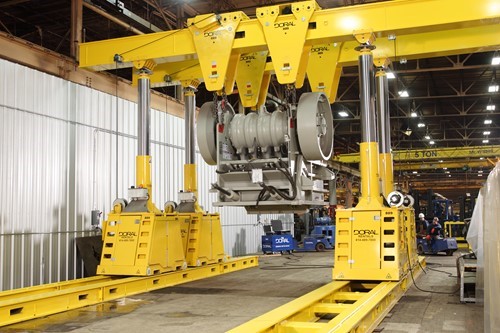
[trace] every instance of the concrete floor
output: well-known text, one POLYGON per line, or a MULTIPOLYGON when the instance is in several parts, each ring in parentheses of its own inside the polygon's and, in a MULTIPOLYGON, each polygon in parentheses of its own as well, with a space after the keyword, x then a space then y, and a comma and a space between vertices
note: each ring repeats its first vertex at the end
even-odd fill
MULTIPOLYGON (((224 332, 317 288, 331 280, 332 252, 322 253, 302 253, 291 255, 261 257, 259 267, 165 289, 103 304, 1 328, 0 332, 72 332, 76 333, 91 332, 186 332, 209 333, 224 332)), ((427 270, 427 274, 422 274, 416 282, 419 287, 433 292, 422 292, 412 286, 381 324, 377 330, 386 333, 413 332, 483 332, 483 307, 473 304, 461 304, 457 293, 455 261, 453 257, 436 256, 427 258, 428 267, 443 271, 427 270), (444 292, 453 294, 439 294, 435 292, 444 292)))

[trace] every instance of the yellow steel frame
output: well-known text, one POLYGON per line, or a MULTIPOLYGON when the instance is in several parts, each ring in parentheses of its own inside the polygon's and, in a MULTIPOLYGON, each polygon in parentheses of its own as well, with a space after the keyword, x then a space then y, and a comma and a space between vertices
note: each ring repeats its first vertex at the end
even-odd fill
POLYGON ((458 248, 465 249, 470 249, 470 246, 467 241, 465 237, 460 236, 456 236, 453 232, 453 226, 458 226, 462 228, 464 227, 465 223, 466 222, 460 221, 445 221, 444 224, 445 231, 449 237, 451 237, 455 238, 457 242, 458 248))
MULTIPOLYGON (((273 332, 288 333, 352 332, 369 332, 373 331, 412 283, 410 275, 406 275, 398 282, 368 282, 334 281, 263 315, 249 321, 229 331, 231 333, 269 333, 273 332)), ((414 265, 413 270, 413 277, 417 278, 421 271, 419 265, 414 265)), ((424 257, 419 257, 421 265, 425 265, 424 257)))
POLYGON ((472 160, 474 161, 466 160, 452 161, 448 160, 448 161, 439 162, 417 163, 399 163, 394 165, 394 170, 419 170, 440 169, 444 168, 453 169, 459 169, 464 167, 473 168, 493 168, 494 164, 487 160, 472 160))
POLYGON ((0 327, 69 310, 91 305, 132 295, 159 289, 175 285, 228 273, 247 268, 258 266, 258 257, 242 257, 231 259, 224 263, 194 268, 146 277, 118 277, 100 276, 19 289, 8 291, 0 292, 0 327))
POLYGON ((306 70, 315 83, 311 85, 312 91, 323 91, 332 102, 335 98, 341 66, 355 64, 358 54, 355 48, 359 43, 352 38, 355 31, 368 30, 377 35, 377 49, 373 51, 375 58, 385 58, 396 53, 407 58, 415 58, 496 49, 500 43, 499 26, 500 9, 494 0, 480 0, 472 2, 468 0, 395 0, 395 1, 357 6, 322 10, 318 8, 314 1, 305 1, 291 4, 292 14, 282 14, 283 5, 266 7, 257 10, 257 19, 249 19, 241 12, 218 15, 212 14, 198 16, 188 22, 190 28, 186 29, 80 44, 80 66, 100 70, 115 68, 115 54, 121 61, 120 66, 132 66, 132 62, 137 60, 154 59, 158 65, 152 78, 152 86, 164 84, 166 75, 171 80, 180 80, 185 77, 204 80, 209 90, 218 91, 224 89, 230 94, 236 74, 239 56, 261 51, 270 51, 272 55, 273 69, 280 83, 301 86, 306 70), (315 72, 315 66, 307 66, 309 60, 317 56, 315 51, 329 45, 338 49, 338 53, 328 57, 333 60, 329 65, 331 69, 317 76, 315 72), (389 35, 397 35, 397 44, 388 39, 389 35))
MULTIPOLYGON (((394 162, 405 161, 426 161, 446 159, 465 158, 495 157, 500 156, 500 145, 492 145, 488 146, 480 146, 462 147, 446 148, 426 149, 404 150, 399 150, 392 153, 394 162)), ((346 154, 335 156, 333 160, 343 163, 360 163, 360 158, 359 153, 354 153, 350 154, 346 154)))

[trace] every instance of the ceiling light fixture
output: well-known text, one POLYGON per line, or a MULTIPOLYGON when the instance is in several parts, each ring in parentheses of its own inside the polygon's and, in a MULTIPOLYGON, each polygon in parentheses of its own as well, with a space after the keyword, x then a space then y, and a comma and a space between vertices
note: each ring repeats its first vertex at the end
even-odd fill
POLYGON ((486 106, 486 110, 489 111, 494 111, 496 107, 494 104, 490 104, 486 106))
POLYGON ((491 134, 491 132, 489 131, 485 131, 484 130, 483 135, 487 135, 486 136, 491 134))
POLYGON ((424 135, 426 136, 424 137, 426 140, 430 140, 432 138, 428 135, 424 135))
POLYGON ((499 65, 500 63, 500 53, 497 51, 495 51, 492 58, 491 64, 494 65, 499 65))
POLYGON ((400 97, 409 97, 409 94, 407 90, 401 90, 403 91, 399 91, 398 93, 400 97))
POLYGON ((418 173, 418 171, 414 171, 411 173, 416 174, 418 173))
POLYGON ((489 143, 489 140, 487 139, 483 140, 482 139, 482 143, 489 143))
POLYGON ((429 143, 430 145, 434 145, 435 143, 436 142, 431 140, 429 143))
POLYGON ((425 127, 425 124, 422 122, 420 122, 416 125, 420 128, 425 127))
POLYGON ((338 112, 338 114, 340 117, 344 117, 344 118, 349 116, 347 112, 343 111, 339 111, 341 112, 338 112))
POLYGON ((496 81, 496 72, 494 69, 492 79, 488 88, 488 92, 493 93, 498 92, 500 87, 496 81))
POLYGON ((386 75, 387 79, 394 79, 396 78, 395 74, 391 71, 387 71, 389 72, 386 72, 386 75))
POLYGON ((488 125, 491 124, 492 124, 492 120, 490 119, 486 119, 485 121, 484 119, 484 124, 488 125))

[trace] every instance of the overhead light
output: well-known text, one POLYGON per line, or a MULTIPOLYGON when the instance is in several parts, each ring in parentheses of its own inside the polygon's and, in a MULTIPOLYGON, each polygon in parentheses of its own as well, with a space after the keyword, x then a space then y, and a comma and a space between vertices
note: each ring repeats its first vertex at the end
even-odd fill
POLYGON ((486 119, 485 121, 484 119, 484 124, 488 125, 491 124, 492 124, 492 120, 488 119, 486 119))
POLYGON ((434 145, 435 143, 435 142, 431 140, 429 143, 430 145, 434 145))
POLYGON ((420 122, 416 125, 420 128, 425 127, 425 124, 421 122, 420 122))
POLYGON ((480 160, 484 160, 484 157, 480 157, 480 160))
POLYGON ((444 173, 449 174, 450 174, 450 171, 447 171, 444 173))
POLYGON ((409 97, 409 94, 407 90, 401 90, 403 91, 399 91, 398 93, 400 97, 409 97))
POLYGON ((443 163, 444 161, 443 160, 439 160, 439 163, 443 163))
POLYGON ((494 111, 496 107, 494 104, 490 104, 486 106, 486 110, 489 111, 494 111))
POLYGON ((488 92, 492 93, 500 91, 499 90, 499 85, 493 82, 489 85, 488 90, 488 92))
POLYGON ((425 135, 424 137, 426 140, 430 140, 431 139, 429 135, 425 135))
POLYGON ((447 170, 448 168, 447 167, 443 167, 443 170, 447 170))
POLYGON ((494 65, 499 65, 500 63, 500 53, 497 51, 495 51, 492 58, 491 64, 494 65))
POLYGON ((403 130, 403 134, 407 136, 410 136, 412 134, 412 130, 409 126, 404 132, 403 130))
POLYGON ((410 115, 412 115, 410 116, 414 118, 418 116, 416 112, 414 111, 412 111, 410 115))
POLYGON ((483 173, 483 170, 478 170, 478 173, 483 173))
POLYGON ((489 143, 489 140, 487 139, 483 140, 482 139, 482 143, 489 143))
POLYGON ((482 177, 482 174, 478 174, 479 177, 482 177))
POLYGON ((341 117, 347 117, 349 116, 347 112, 343 111, 339 111, 341 112, 338 112, 338 115, 341 117))
POLYGON ((489 131, 485 131, 484 130, 483 135, 489 135, 492 133, 489 131))
POLYGON ((386 75, 387 79, 394 79, 396 78, 393 72, 389 71, 385 73, 387 74, 386 75))
POLYGON ((415 174, 418 174, 418 171, 414 171, 411 173, 415 174))
POLYGON ((451 177, 451 173, 450 175, 447 176, 450 177, 451 177))

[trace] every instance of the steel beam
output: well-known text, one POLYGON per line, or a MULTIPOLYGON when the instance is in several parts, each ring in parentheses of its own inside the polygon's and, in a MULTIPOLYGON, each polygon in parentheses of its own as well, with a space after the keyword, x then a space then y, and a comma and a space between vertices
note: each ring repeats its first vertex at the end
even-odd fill
MULTIPOLYGON (((64 79, 68 81, 92 88, 133 102, 137 102, 137 89, 131 85, 129 81, 114 76, 107 73, 99 73, 79 68, 75 60, 44 48, 25 41, 19 38, 0 32, 0 58, 6 59, 64 79)), ((153 90, 151 90, 151 108, 183 118, 184 110, 183 104, 171 97, 153 90)))
POLYGON ((486 160, 476 160, 476 159, 472 161, 470 160, 452 161, 448 160, 441 163, 437 162, 421 163, 398 163, 394 165, 394 170, 397 171, 420 170, 428 170, 448 168, 449 169, 460 169, 464 167, 473 168, 489 168, 493 166, 486 160))
MULTIPOLYGON (((500 156, 500 145, 493 145, 489 146, 478 146, 462 147, 448 148, 426 149, 404 150, 393 151, 393 159, 396 164, 399 161, 425 161, 446 159, 465 158, 495 157, 500 156)), ((334 160, 342 163, 359 163, 360 161, 359 153, 354 153, 352 154, 348 154, 338 155, 334 157, 334 160)))
MULTIPOLYGON (((344 45, 339 63, 343 65, 356 62, 357 55, 353 49, 356 44, 352 37, 355 30, 370 29, 378 35, 377 48, 374 52, 374 56, 396 54, 410 58, 455 54, 481 50, 493 49, 500 44, 500 37, 498 33, 498 19, 500 15, 500 8, 491 0, 480 0, 473 2, 466 0, 421 0, 417 1, 398 0, 387 2, 315 11, 310 20, 311 24, 306 34, 305 45, 311 45, 329 43, 349 42, 344 45), (387 35, 396 35, 398 39, 396 51, 393 42, 387 39, 387 35), (433 8, 431 13, 428 8, 433 8)), ((196 54, 193 38, 188 29, 178 30, 81 44, 81 66, 98 70, 113 68, 115 54, 121 54, 125 66, 132 66, 131 61, 156 58, 158 62, 172 62, 192 59, 196 54)), ((236 30, 237 37, 232 46, 233 53, 246 53, 268 49, 262 26, 257 19, 247 19, 240 22, 236 30)))
POLYGON ((112 300, 180 284, 236 271, 247 268, 258 266, 258 257, 242 257, 232 259, 224 263, 216 264, 145 277, 126 277, 122 278, 108 277, 93 277, 7 291, 0 292, 0 327, 69 310, 112 300))

